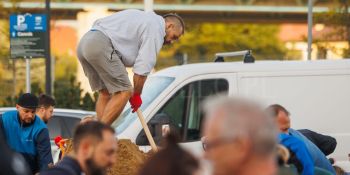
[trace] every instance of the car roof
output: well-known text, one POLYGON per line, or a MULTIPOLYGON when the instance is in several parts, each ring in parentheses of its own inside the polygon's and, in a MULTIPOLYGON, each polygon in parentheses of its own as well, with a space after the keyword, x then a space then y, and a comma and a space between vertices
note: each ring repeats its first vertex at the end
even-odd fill
POLYGON ((219 73, 247 72, 270 71, 285 71, 310 70, 333 69, 350 69, 350 60, 346 59, 340 60, 324 60, 302 61, 257 61, 254 63, 232 62, 222 62, 200 63, 190 64, 175 66, 161 70, 153 74, 152 76, 160 76, 177 77, 175 78, 183 77, 187 77, 204 74, 219 73))
MULTIPOLYGON (((91 115, 95 115, 97 114, 93 111, 89 111, 77 109, 69 109, 59 108, 55 108, 54 111, 54 115, 69 117, 83 118, 84 116, 91 115)), ((14 107, 1 107, 0 110, 0 114, 4 113, 4 112, 12 110, 16 110, 16 108, 14 107)))

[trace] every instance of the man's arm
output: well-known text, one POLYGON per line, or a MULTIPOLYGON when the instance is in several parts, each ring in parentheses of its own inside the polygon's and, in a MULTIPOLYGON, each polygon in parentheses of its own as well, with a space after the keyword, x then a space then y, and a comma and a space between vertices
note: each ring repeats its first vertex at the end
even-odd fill
POLYGON ((286 147, 295 154, 297 158, 303 166, 302 175, 305 175, 314 174, 314 163, 309 152, 308 151, 304 142, 296 137, 285 134, 280 134, 279 137, 282 138, 280 142, 280 143, 286 147))
POLYGON ((36 141, 36 145, 38 156, 37 154, 37 159, 40 170, 41 171, 49 168, 49 166, 53 164, 53 161, 51 151, 51 147, 49 135, 48 130, 49 129, 45 128, 38 134, 36 141))
POLYGON ((133 112, 137 111, 140 106, 141 106, 142 102, 141 95, 144 84, 147 78, 147 76, 145 76, 139 75, 135 73, 133 78, 134 82, 134 90, 133 94, 129 100, 130 104, 131 104, 132 112, 133 112))
POLYGON ((134 86, 134 95, 135 93, 137 94, 141 94, 142 92, 143 87, 145 82, 147 78, 147 76, 137 75, 139 74, 134 74, 133 78, 134 86))

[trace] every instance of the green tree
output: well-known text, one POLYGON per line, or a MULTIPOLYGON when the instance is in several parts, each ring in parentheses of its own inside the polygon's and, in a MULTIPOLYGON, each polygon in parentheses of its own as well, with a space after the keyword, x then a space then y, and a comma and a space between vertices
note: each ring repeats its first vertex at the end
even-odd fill
POLYGON ((77 59, 71 56, 63 55, 55 56, 55 74, 54 93, 57 103, 57 107, 63 108, 76 109, 91 110, 95 110, 95 101, 96 97, 92 96, 88 93, 83 94, 83 91, 80 86, 80 83, 76 81, 77 63, 77 59))
POLYGON ((8 2, 13 5, 9 8, 5 8, 4 5, 4 1, 0 1, 0 44, 0 86, 2 87, 2 91, 0 93, 0 104, 5 103, 7 103, 5 99, 14 99, 16 94, 16 90, 20 90, 15 87, 16 80, 15 78, 16 74, 15 61, 11 60, 10 58, 10 54, 9 47, 10 49, 9 28, 9 20, 8 20, 11 13, 15 13, 20 11, 18 4, 22 0, 9 0, 6 2, 8 2))
MULTIPOLYGON (((245 50, 252 50, 253 54, 256 59, 283 59, 285 55, 286 51, 284 44, 278 39, 277 35, 279 31, 279 27, 277 25, 267 24, 237 24, 215 23, 202 23, 198 24, 187 24, 185 35, 175 44, 169 47, 164 47, 159 55, 159 59, 157 64, 157 68, 161 68, 178 64, 182 58, 182 53, 187 53, 189 63, 214 61, 214 54, 218 52, 223 52, 245 50), (168 59, 170 58, 176 58, 174 59, 168 59)), ((240 61, 243 58, 239 58, 240 61)))
POLYGON ((85 93, 84 97, 82 99, 82 109, 92 111, 96 110, 95 109, 95 102, 94 98, 89 94, 91 93, 85 93))
POLYGON ((350 15, 349 10, 350 0, 333 0, 333 6, 329 12, 320 13, 315 15, 315 22, 318 23, 323 23, 327 26, 332 28, 333 30, 332 32, 328 32, 323 36, 325 40, 338 39, 336 40, 346 41, 348 46, 348 48, 344 49, 343 53, 343 57, 345 58, 349 58, 350 56, 350 15))
MULTIPOLYGON (((69 80, 69 81, 62 79, 55 81, 54 86, 56 90, 54 91, 54 95, 56 102, 56 107, 60 108, 77 109, 88 110, 92 111, 95 110, 95 105, 97 97, 97 93, 94 93, 92 97, 89 93, 85 93, 83 97, 82 96, 82 92, 83 92, 80 86, 80 83, 76 82, 75 77, 71 76, 69 80)), ((3 101, 2 106, 9 107, 13 107, 16 103, 19 96, 24 93, 22 89, 18 94, 13 97, 11 96, 7 96, 3 101)), ((43 93, 42 89, 40 88, 39 83, 32 83, 32 93, 38 96, 39 94, 43 93)))
POLYGON ((76 109, 80 109, 80 98, 82 94, 82 90, 80 87, 80 83, 77 83, 74 76, 71 76, 69 82, 60 80, 55 81, 54 86, 55 90, 54 92, 54 96, 56 101, 57 107, 61 108, 76 109))
POLYGON ((56 102, 56 107, 60 108, 77 109, 89 110, 91 111, 95 110, 95 105, 97 97, 94 93, 92 97, 89 93, 85 93, 83 97, 82 94, 83 96, 83 90, 82 90, 79 82, 76 82, 75 76, 71 76, 69 80, 70 81, 67 81, 63 79, 56 80, 54 84, 55 92, 54 90, 54 95, 56 102))
POLYGON ((15 97, 10 96, 6 96, 8 97, 5 97, 5 101, 4 99, 3 102, 2 106, 7 107, 11 107, 15 106, 16 102, 17 102, 18 96, 13 96, 15 97))
POLYGON ((77 58, 67 55, 56 55, 55 57, 54 55, 55 61, 55 78, 56 80, 65 81, 69 82, 72 76, 76 76, 77 68, 77 58))

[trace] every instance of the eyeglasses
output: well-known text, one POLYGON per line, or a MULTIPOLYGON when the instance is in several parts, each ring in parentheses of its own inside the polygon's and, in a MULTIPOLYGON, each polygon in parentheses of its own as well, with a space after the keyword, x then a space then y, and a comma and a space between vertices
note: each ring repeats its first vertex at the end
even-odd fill
POLYGON ((229 144, 235 142, 235 139, 225 139, 221 138, 213 140, 209 142, 204 136, 202 139, 202 146, 205 152, 206 151, 207 151, 214 148, 222 145, 229 144))

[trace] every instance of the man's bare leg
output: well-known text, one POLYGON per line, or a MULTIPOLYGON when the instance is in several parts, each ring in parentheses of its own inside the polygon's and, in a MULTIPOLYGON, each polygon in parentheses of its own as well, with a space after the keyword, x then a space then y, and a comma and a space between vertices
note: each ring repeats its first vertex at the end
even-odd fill
POLYGON ((96 103, 96 112, 98 120, 101 120, 106 106, 111 97, 108 91, 106 90, 108 89, 103 89, 99 91, 98 99, 96 103))
POLYGON ((118 92, 112 95, 105 108, 104 109, 103 115, 100 121, 109 125, 111 125, 117 118, 120 114, 124 108, 126 104, 130 98, 132 93, 129 91, 120 91, 122 92, 118 92))

